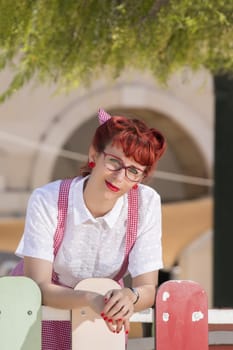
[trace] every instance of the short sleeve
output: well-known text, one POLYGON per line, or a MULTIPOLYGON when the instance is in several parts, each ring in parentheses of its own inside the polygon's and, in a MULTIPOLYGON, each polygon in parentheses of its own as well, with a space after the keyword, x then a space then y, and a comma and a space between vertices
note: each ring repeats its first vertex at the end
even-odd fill
POLYGON ((54 236, 57 224, 57 203, 59 191, 59 181, 57 181, 34 190, 29 199, 27 208, 24 232, 22 238, 16 251, 16 255, 21 256, 28 256, 47 260, 53 262, 53 246, 54 236))
POLYGON ((141 274, 161 269, 163 266, 162 258, 161 231, 161 202, 159 194, 151 188, 147 186, 142 186, 140 191, 139 202, 139 217, 138 232, 137 239, 133 248, 129 256, 129 264, 128 269, 132 277, 135 277, 141 274))

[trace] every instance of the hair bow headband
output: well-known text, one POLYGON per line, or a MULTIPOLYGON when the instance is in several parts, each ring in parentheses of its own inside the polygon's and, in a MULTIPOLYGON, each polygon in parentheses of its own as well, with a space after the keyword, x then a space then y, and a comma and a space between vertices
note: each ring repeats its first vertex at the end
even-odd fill
POLYGON ((110 115, 102 109, 100 108, 98 112, 98 116, 99 122, 100 124, 104 124, 105 122, 111 118, 111 115, 110 115))

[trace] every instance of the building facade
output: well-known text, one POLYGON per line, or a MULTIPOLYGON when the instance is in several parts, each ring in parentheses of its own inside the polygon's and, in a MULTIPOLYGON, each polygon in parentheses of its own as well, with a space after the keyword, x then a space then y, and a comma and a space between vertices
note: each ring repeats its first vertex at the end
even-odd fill
MULTIPOLYGON (((81 87, 69 94, 54 94, 55 87, 35 87, 31 85, 24 88, 0 106, 0 238, 2 254, 13 252, 22 233, 27 201, 32 190, 50 181, 78 174, 80 165, 87 159, 88 143, 97 125, 97 112, 100 106, 112 115, 123 114, 130 117, 135 116, 146 121, 150 125, 162 131, 167 140, 168 148, 149 184, 161 193, 163 208, 164 254, 165 269, 172 270, 177 278, 193 278, 204 283, 211 303, 211 291, 212 217, 212 185, 214 118, 214 104, 213 81, 211 75, 205 71, 200 71, 195 74, 187 70, 172 77, 166 86, 160 86, 149 73, 129 71, 113 82, 103 79, 94 81, 89 88, 81 87), (195 263, 202 251, 205 269, 195 268, 195 263)), ((1 81, 7 85, 11 73, 3 72, 1 81)))

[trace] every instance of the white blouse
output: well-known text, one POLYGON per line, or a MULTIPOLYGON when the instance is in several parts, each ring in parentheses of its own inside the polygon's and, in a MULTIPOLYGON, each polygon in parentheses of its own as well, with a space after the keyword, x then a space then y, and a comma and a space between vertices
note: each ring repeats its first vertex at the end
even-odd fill
MULTIPOLYGON (((17 256, 29 256, 54 262, 54 270, 58 274, 60 283, 73 287, 82 279, 93 277, 104 277, 113 278, 120 269, 124 259, 125 237, 127 224, 128 202, 127 194, 119 198, 112 210, 102 217, 94 218, 85 205, 83 197, 83 185, 86 178, 73 179, 70 189, 68 209, 64 238, 55 259, 53 255, 53 240, 57 224, 57 204, 61 179, 34 190, 29 200, 26 217, 24 233, 16 251, 17 256)), ((132 277, 162 268, 161 237, 161 207, 160 196, 155 190, 148 186, 139 184, 139 216, 137 240, 129 256, 129 263, 128 270, 132 277)))

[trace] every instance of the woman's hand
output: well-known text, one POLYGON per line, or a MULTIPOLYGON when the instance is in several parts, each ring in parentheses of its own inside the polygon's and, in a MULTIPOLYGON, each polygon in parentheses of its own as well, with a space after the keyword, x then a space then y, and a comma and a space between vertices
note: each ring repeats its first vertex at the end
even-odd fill
POLYGON ((158 271, 156 270, 132 278, 132 286, 137 289, 138 297, 130 288, 114 289, 106 293, 104 300, 105 304, 101 315, 107 323, 109 328, 114 332, 119 332, 124 327, 126 334, 129 332, 130 322, 130 318, 134 312, 144 310, 153 305, 155 300, 156 288, 158 280, 158 271))
POLYGON ((128 288, 121 289, 116 289, 108 291, 105 295, 104 298, 105 305, 101 314, 101 315, 108 325, 109 329, 114 332, 119 333, 124 326, 126 334, 129 332, 129 327, 130 323, 129 320, 132 315, 134 311, 134 306, 133 304, 135 297, 131 290, 128 288))

